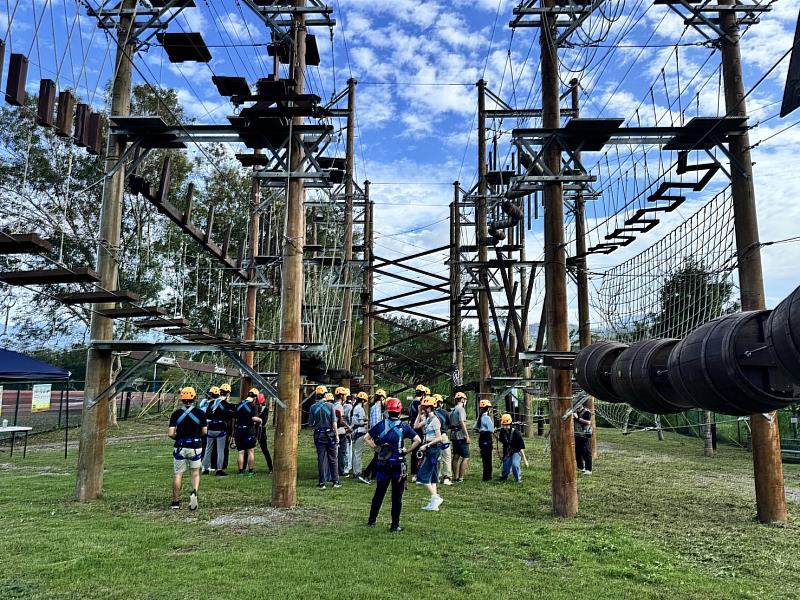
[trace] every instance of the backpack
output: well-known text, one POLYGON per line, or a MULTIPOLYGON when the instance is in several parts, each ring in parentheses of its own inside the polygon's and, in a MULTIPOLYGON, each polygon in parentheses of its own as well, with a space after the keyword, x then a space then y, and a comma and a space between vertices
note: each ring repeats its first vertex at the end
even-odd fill
POLYGON ((457 429, 461 430, 461 424, 462 422, 456 406, 448 413, 447 428, 453 430, 457 429))

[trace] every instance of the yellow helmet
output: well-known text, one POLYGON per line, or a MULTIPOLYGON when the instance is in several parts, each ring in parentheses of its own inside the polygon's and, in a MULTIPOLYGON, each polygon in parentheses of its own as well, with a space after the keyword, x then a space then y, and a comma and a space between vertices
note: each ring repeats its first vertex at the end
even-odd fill
POLYGON ((427 390, 426 386, 420 384, 416 386, 415 391, 417 392, 421 392, 425 393, 428 391, 427 390))
POLYGON ((335 388, 335 390, 334 394, 338 396, 339 395, 346 395, 347 393, 347 389, 341 386, 335 388))
POLYGON ((344 388, 346 397, 351 395, 351 391, 350 388, 344 388))
POLYGON ((248 395, 252 395, 256 397, 258 397, 259 393, 259 391, 258 389, 253 387, 249 390, 248 395))
POLYGON ((381 396, 385 398, 387 397, 386 391, 384 389, 380 388, 378 388, 375 393, 375 395, 376 397, 381 396))
POLYGON ((332 393, 328 392, 324 395, 325 402, 326 401, 332 401, 334 400, 334 396, 332 393))
POLYGON ((211 386, 209 389, 209 393, 214 396, 216 396, 220 395, 220 388, 216 386, 211 386))
POLYGON ((318 385, 315 389, 315 394, 320 395, 322 395, 328 393, 328 390, 326 386, 322 385, 318 385))
POLYGON ((435 407, 436 405, 436 399, 431 396, 426 396, 421 402, 421 406, 425 407, 426 406, 435 407))
POLYGON ((501 416, 500 423, 502 425, 509 425, 512 423, 512 419, 511 415, 506 413, 501 416))
POLYGON ((195 388, 191 387, 183 387, 180 392, 180 399, 184 401, 187 400, 194 400, 196 397, 196 392, 195 388))
POLYGON ((466 400, 467 398, 466 394, 460 391, 455 393, 454 398, 457 401, 461 399, 466 400))
POLYGON ((436 400, 437 403, 442 402, 443 402, 443 398, 441 394, 436 393, 431 396, 436 400))
POLYGON ((362 400, 367 401, 368 401, 369 398, 367 393, 363 391, 361 391, 356 394, 356 397, 362 400))
POLYGON ((228 383, 224 383, 219 386, 220 392, 224 392, 229 394, 231 391, 231 385, 228 383))
POLYGON ((488 408, 492 407, 492 405, 491 401, 484 399, 479 401, 479 408, 488 408))

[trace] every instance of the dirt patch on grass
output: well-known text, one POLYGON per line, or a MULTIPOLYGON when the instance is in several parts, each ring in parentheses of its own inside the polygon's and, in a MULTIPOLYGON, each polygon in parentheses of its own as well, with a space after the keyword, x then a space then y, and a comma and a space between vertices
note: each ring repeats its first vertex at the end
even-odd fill
POLYGON ((20 464, 20 465, 9 463, 0 463, 0 472, 24 472, 24 476, 61 476, 68 475, 71 473, 64 469, 49 466, 35 467, 20 464))
POLYGON ((269 529, 281 529, 301 524, 314 522, 316 518, 311 511, 303 509, 280 509, 267 507, 219 515, 211 519, 208 524, 215 527, 224 527, 229 531, 244 533, 250 533, 255 527, 260 530, 269 529))

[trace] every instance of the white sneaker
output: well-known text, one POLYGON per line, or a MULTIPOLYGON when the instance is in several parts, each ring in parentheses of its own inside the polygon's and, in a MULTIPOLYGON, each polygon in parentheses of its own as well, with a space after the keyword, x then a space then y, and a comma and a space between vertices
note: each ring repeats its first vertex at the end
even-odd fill
POLYGON ((198 507, 198 502, 197 495, 195 491, 193 491, 190 496, 190 502, 189 506, 190 510, 195 511, 198 507))
POLYGON ((592 475, 592 471, 590 470, 585 470, 582 472, 586 475, 592 475))
POLYGON ((454 485, 453 484, 451 479, 449 478, 445 478, 443 481, 443 485, 450 486, 454 485))
POLYGON ((435 511, 439 511, 439 506, 443 503, 444 499, 440 496, 435 496, 431 501, 431 506, 432 506, 431 510, 435 511))
POLYGON ((418 476, 414 475, 412 477, 412 483, 416 483, 417 481, 417 477, 418 476))

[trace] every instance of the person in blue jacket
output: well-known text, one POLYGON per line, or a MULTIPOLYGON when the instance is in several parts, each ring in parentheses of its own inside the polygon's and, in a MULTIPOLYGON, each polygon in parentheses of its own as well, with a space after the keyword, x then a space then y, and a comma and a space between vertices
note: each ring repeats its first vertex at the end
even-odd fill
POLYGON ((400 518, 402 507, 402 499, 407 477, 405 455, 413 452, 421 445, 421 439, 409 425, 401 421, 402 403, 398 398, 388 398, 386 404, 387 418, 372 427, 365 437, 366 442, 377 454, 376 489, 372 499, 368 523, 368 527, 374 527, 386 493, 390 484, 392 488, 392 500, 390 533, 401 533, 400 518), (406 439, 412 440, 411 446, 407 451, 403 445, 406 439))

